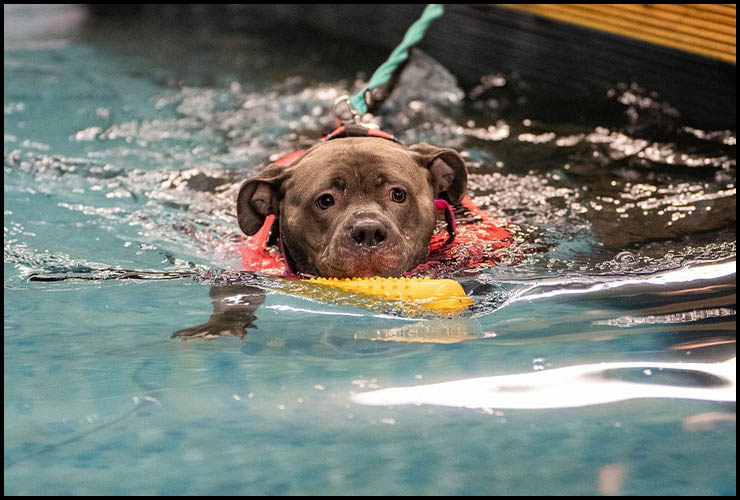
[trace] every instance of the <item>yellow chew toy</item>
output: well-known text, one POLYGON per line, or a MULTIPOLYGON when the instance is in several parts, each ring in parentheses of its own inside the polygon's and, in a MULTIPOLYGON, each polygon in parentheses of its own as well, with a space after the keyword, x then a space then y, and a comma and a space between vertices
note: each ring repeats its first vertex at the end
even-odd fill
POLYGON ((467 296, 459 283, 451 279, 409 278, 375 278, 314 278, 307 280, 314 283, 335 287, 348 291, 365 294, 382 298, 413 302, 416 305, 433 309, 437 312, 445 314, 458 314, 475 302, 467 296))

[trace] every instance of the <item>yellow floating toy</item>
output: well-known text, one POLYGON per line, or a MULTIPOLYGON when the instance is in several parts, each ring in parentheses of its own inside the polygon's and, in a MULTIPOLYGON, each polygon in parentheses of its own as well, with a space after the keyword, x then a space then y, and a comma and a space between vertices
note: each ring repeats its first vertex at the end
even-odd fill
POLYGON ((437 314, 459 314, 475 302, 467 296, 459 283, 451 279, 409 278, 375 278, 312 278, 306 281, 318 284, 339 288, 347 291, 364 294, 390 300, 398 300, 434 310, 437 314))

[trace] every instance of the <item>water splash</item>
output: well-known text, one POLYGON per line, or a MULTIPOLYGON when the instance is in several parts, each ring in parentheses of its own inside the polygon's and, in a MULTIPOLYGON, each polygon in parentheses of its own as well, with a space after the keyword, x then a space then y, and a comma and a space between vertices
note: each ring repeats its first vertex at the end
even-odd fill
MULTIPOLYGON (((426 141, 460 149, 469 166, 469 189, 475 202, 491 215, 507 217, 514 237, 511 247, 499 250, 499 266, 465 274, 484 282, 542 274, 652 272, 735 255, 735 131, 700 130, 683 123, 673 107, 637 84, 620 84, 595 102, 604 109, 573 123, 549 122, 550 110, 534 107, 525 82, 510 74, 487 75, 466 94, 448 72, 428 57, 417 54, 378 119, 407 143, 426 141)), ((57 208, 70 213, 77 227, 95 226, 107 237, 142 255, 155 254, 163 265, 158 268, 147 258, 140 269, 172 271, 172 260, 237 272, 239 264, 235 249, 242 240, 235 223, 234 201, 240 182, 258 167, 288 152, 311 145, 331 123, 329 109, 335 98, 362 86, 365 80, 314 80, 296 73, 266 87, 233 79, 218 85, 169 84, 146 100, 147 116, 127 119, 107 106, 95 106, 90 122, 67 137, 86 153, 76 156, 57 155, 49 145, 7 134, 4 167, 7 193, 34 197, 43 195, 57 208)), ((17 266, 23 276, 33 272, 59 273, 120 267, 112 260, 49 252, 24 230, 17 213, 6 214, 5 262, 17 266)), ((23 101, 15 98, 5 104, 6 119, 17 120, 29 111, 23 101)), ((494 297, 483 298, 481 303, 498 303, 494 297)))

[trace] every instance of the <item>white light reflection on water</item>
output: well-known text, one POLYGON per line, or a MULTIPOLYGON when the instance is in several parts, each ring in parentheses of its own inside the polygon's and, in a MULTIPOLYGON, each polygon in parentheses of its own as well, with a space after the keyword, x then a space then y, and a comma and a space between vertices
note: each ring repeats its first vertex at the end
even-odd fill
MULTIPOLYGON (((519 292, 500 307, 524 300, 528 301, 564 295, 579 294, 586 294, 616 289, 628 286, 636 286, 643 287, 651 285, 663 286, 678 283, 684 283, 699 280, 709 280, 731 275, 736 273, 736 261, 734 260, 704 265, 696 265, 649 275, 634 277, 588 277, 589 281, 599 281, 584 288, 573 287, 578 284, 562 278, 552 280, 540 280, 531 286, 519 292), (537 293, 537 288, 561 284, 563 286, 553 290, 537 293)), ((584 279, 577 277, 572 281, 584 279)))
POLYGON ((660 315, 634 316, 621 316, 617 318, 605 320, 597 320, 592 322, 593 325, 614 326, 622 328, 627 328, 640 325, 663 324, 685 323, 704 320, 710 318, 716 318, 727 317, 736 315, 736 310, 728 308, 712 308, 708 309, 700 309, 670 314, 660 315))
POLYGON ((352 395, 353 402, 368 405, 388 405, 425 404, 478 409, 549 409, 588 406, 641 398, 673 398, 728 402, 736 402, 736 357, 720 363, 623 362, 590 364, 518 374, 467 379, 435 384, 391 388, 352 395), (612 378, 622 370, 626 373, 635 369, 642 370, 647 378, 657 371, 667 374, 687 375, 704 380, 708 375, 717 381, 711 385, 703 387, 633 382, 612 378))
POLYGON ((289 312, 335 316, 348 316, 365 318, 370 317, 384 319, 389 319, 403 321, 410 321, 417 322, 418 318, 405 318, 405 317, 380 314, 354 313, 331 310, 325 310, 325 311, 314 309, 299 308, 282 304, 278 304, 276 305, 272 305, 264 306, 265 309, 271 309, 283 312, 289 312))

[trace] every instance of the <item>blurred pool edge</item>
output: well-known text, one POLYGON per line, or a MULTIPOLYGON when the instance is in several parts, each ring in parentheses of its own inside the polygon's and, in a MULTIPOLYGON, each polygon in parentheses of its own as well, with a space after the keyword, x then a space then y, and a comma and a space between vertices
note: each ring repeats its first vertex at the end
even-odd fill
MULTIPOLYGON (((548 102, 563 101, 581 107, 586 96, 603 93, 620 83, 637 81, 641 85, 651 89, 677 109, 687 123, 697 127, 734 129, 736 125, 736 65, 721 60, 544 17, 539 14, 493 5, 472 5, 450 4, 445 6, 445 13, 428 32, 419 46, 450 70, 465 88, 478 84, 482 75, 499 72, 517 73, 526 83, 532 100, 542 95, 548 102)), ((93 18, 116 18, 123 22, 142 22, 159 23, 206 32, 284 32, 305 28, 344 38, 357 46, 375 47, 385 53, 393 49, 409 25, 418 18, 424 4, 299 4, 239 4, 214 6, 198 5, 101 5, 90 7, 93 18)), ((357 71, 373 71, 365 61, 357 60, 357 71)))

